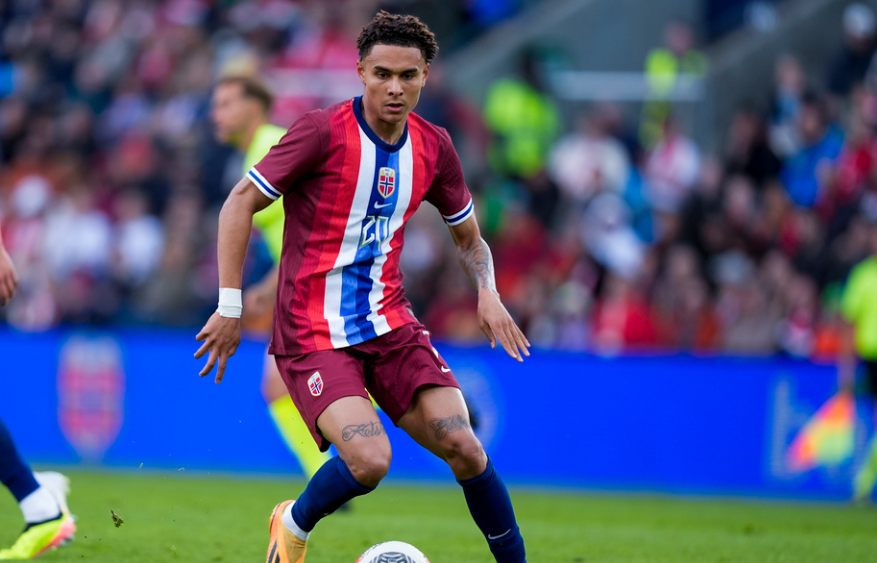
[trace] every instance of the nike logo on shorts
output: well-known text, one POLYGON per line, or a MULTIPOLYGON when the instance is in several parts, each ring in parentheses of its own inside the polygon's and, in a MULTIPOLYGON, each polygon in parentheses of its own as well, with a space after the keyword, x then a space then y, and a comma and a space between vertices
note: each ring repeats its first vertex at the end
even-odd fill
POLYGON ((446 366, 441 366, 441 371, 444 373, 448 373, 452 371, 450 369, 445 367, 446 366))
POLYGON ((495 536, 488 534, 488 536, 487 536, 489 540, 494 540, 499 539, 507 535, 511 532, 511 528, 505 532, 501 534, 495 536))

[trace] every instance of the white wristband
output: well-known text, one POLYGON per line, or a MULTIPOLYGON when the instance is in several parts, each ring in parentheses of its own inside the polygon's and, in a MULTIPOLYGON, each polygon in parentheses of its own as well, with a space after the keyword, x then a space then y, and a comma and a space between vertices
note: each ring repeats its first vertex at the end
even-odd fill
POLYGON ((242 293, 241 289, 231 288, 219 288, 219 302, 217 311, 221 317, 236 318, 240 318, 242 311, 242 293))

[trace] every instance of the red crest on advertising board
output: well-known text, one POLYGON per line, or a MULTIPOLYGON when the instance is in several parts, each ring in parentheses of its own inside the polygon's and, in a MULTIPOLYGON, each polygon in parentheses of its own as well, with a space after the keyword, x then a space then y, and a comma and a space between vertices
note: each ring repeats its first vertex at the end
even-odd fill
POLYGON ((60 427, 65 438, 84 460, 99 461, 118 436, 124 417, 125 377, 121 352, 118 342, 110 336, 96 336, 74 335, 66 341, 60 350, 57 381, 58 389, 58 414, 60 427))

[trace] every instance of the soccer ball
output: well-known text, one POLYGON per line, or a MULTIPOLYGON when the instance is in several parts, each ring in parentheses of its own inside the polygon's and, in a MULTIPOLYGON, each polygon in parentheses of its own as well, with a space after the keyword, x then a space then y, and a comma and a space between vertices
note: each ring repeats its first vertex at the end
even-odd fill
POLYGON ((412 545, 398 541, 388 541, 372 546, 367 550, 357 559, 356 563, 430 563, 425 555, 412 545))

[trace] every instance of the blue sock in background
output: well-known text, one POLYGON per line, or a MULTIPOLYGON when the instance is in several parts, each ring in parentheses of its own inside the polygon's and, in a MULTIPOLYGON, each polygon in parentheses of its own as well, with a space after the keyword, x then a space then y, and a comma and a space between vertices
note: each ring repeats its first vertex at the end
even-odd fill
POLYGON ((6 426, 0 421, 0 481, 8 488, 15 498, 19 502, 39 488, 39 486, 30 469, 21 457, 6 426))
POLYGON ((462 487, 472 517, 485 537, 497 563, 526 563, 525 546, 517 524, 508 491, 501 478, 494 468, 492 461, 488 458, 487 467, 480 476, 458 482, 462 487))
POLYGON ((295 522, 304 532, 310 532, 323 517, 332 513, 352 498, 366 494, 372 491, 375 487, 367 487, 356 480, 344 462, 339 456, 335 456, 325 463, 310 480, 305 490, 293 505, 291 512, 295 522))

